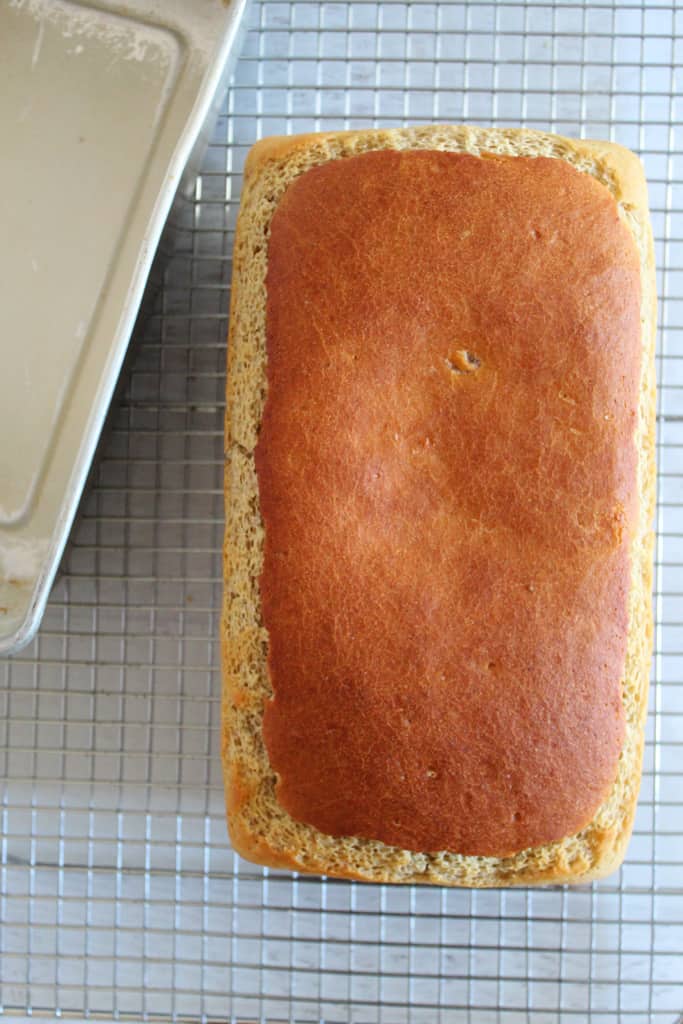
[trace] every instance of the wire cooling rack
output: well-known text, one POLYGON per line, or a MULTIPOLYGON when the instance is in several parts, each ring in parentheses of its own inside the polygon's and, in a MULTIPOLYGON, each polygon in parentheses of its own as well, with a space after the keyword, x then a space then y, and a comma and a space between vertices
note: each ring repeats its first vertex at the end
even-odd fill
POLYGON ((178 251, 167 269, 152 315, 136 338, 123 396, 111 413, 107 440, 37 641, 15 660, 0 663, 1 812, 0 947, 1 1010, 5 1015, 173 1021, 318 1021, 363 1024, 551 1024, 556 1021, 675 1022, 683 1009, 683 420, 683 139, 680 59, 683 55, 683 10, 670 3, 280 2, 263 1, 252 8, 252 27, 192 201, 185 206, 178 251), (264 134, 433 120, 531 126, 619 141, 641 153, 649 176, 659 272, 659 496, 656 586, 656 648, 641 801, 627 861, 618 876, 582 889, 473 892, 367 886, 265 872, 238 860, 226 842, 219 760, 219 677, 217 647, 222 527, 222 427, 230 255, 244 159, 250 143, 264 134))

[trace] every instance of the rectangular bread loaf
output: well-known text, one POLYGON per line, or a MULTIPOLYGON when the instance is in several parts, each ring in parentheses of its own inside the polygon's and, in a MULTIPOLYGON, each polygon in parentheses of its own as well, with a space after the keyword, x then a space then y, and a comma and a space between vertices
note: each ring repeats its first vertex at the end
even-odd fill
POLYGON ((248 154, 235 246, 228 365, 226 431, 223 656, 223 761, 230 836, 237 853, 262 865, 371 881, 474 886, 587 882, 619 867, 631 832, 639 789, 652 634, 650 605, 654 492, 654 261, 644 176, 637 157, 614 144, 571 140, 539 132, 440 126, 265 139, 248 154))

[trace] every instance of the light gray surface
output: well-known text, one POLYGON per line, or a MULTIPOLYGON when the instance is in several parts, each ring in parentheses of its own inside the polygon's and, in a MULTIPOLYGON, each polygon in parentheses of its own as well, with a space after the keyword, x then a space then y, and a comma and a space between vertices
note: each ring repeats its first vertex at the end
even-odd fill
POLYGON ((13 662, 0 663, 0 738, 5 744, 0 890, 2 1001, 5 1012, 171 1019, 283 1020, 397 1024, 552 1024, 559 1021, 674 1022, 683 1007, 683 590, 679 580, 683 554, 683 142, 679 70, 683 13, 669 5, 420 3, 262 3, 254 5, 251 33, 202 175, 153 316, 141 337, 96 478, 38 640, 13 662), (659 270, 660 480, 656 654, 642 795, 627 863, 614 878, 582 890, 470 892, 385 888, 269 874, 233 858, 225 839, 219 759, 219 680, 216 638, 220 592, 222 425, 230 249, 245 154, 250 143, 263 133, 436 120, 543 126, 574 135, 611 137, 642 152, 649 177, 659 270))
POLYGON ((0 180, 0 220, 6 240, 13 242, 0 250, 0 277, 3 297, 0 329, 6 366, 0 381, 0 433, 7 438, 14 432, 15 444, 3 446, 0 462, 0 526, 11 526, 30 513, 38 478, 43 474, 64 401, 69 400, 73 378, 134 200, 184 54, 173 34, 106 14, 89 15, 90 32, 83 31, 83 8, 66 4, 58 17, 48 18, 44 10, 1 4, 0 35, 11 42, 3 56, 0 95, 0 123, 8 126, 0 180))

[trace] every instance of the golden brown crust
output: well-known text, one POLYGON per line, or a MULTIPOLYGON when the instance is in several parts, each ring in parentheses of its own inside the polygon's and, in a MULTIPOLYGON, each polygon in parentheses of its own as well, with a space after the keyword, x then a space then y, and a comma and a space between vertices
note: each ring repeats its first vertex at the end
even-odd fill
POLYGON ((654 297, 652 244, 645 203, 645 184, 637 158, 608 143, 578 143, 538 133, 439 127, 268 140, 258 145, 250 155, 236 243, 228 383, 226 503, 226 596, 224 618, 224 659, 225 773, 231 831, 238 851, 260 863, 351 878, 483 886, 591 880, 617 867, 630 834, 637 795, 651 638, 649 596, 651 573, 651 516, 654 492, 653 345, 654 297), (258 580, 263 541, 253 457, 265 392, 263 329, 265 253, 259 250, 282 192, 293 178, 314 164, 376 148, 416 148, 554 156, 565 159, 602 182, 612 191, 643 255, 644 366, 639 427, 641 514, 639 535, 633 549, 633 581, 624 704, 627 718, 627 738, 615 787, 590 826, 572 838, 505 858, 413 854, 372 841, 336 840, 290 820, 275 801, 273 776, 262 746, 261 721, 270 686, 264 670, 268 639, 262 626, 254 582, 258 580))
POLYGON ((589 823, 613 784, 625 729, 621 687, 628 629, 629 549, 637 519, 635 425, 640 375, 640 272, 638 252, 611 194, 595 180, 557 159, 383 150, 325 163, 297 179, 282 198, 270 225, 267 283, 267 398, 255 455, 265 539, 260 591, 274 698, 266 708, 263 731, 281 805, 296 819, 334 836, 363 836, 415 851, 449 850, 498 857, 573 835, 589 823))

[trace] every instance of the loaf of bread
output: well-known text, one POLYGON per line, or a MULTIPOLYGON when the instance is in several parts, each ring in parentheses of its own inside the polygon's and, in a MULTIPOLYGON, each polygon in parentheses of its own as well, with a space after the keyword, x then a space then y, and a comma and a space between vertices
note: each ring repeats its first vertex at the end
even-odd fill
POLYGON ((654 496, 654 261, 644 176, 637 157, 614 144, 571 140, 533 131, 432 126, 265 139, 248 154, 235 246, 227 385, 223 655, 223 756, 229 829, 237 853, 262 865, 371 881, 474 886, 585 882, 618 868, 630 837, 639 789, 652 636, 650 603, 654 496))

